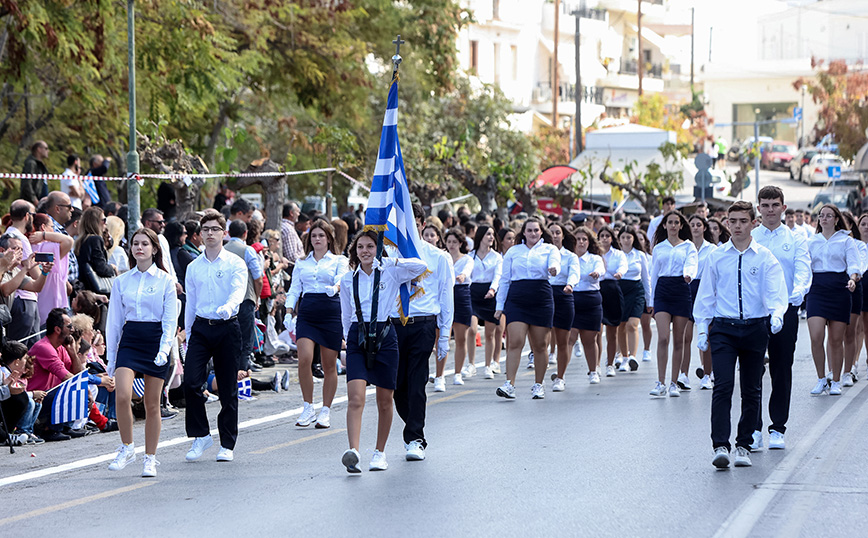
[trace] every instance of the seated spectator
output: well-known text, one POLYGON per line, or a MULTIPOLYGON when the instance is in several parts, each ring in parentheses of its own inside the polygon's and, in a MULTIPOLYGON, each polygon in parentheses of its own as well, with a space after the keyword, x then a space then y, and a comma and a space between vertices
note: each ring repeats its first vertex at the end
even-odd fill
POLYGON ((33 231, 31 238, 33 252, 50 253, 54 259, 53 267, 47 276, 44 287, 37 299, 40 326, 45 323, 48 313, 55 308, 68 308, 67 282, 69 270, 69 254, 74 244, 73 239, 69 236, 54 231, 54 227, 49 216, 39 213, 33 217, 33 231))
POLYGON ((26 349, 23 345, 16 342, 10 342, 4 346, 0 355, 0 405, 6 425, 10 431, 6 431, 4 424, 0 422, 0 442, 6 441, 8 435, 11 439, 13 445, 20 445, 27 442, 28 437, 14 433, 13 428, 23 417, 28 406, 25 384, 21 380, 26 364, 26 349))

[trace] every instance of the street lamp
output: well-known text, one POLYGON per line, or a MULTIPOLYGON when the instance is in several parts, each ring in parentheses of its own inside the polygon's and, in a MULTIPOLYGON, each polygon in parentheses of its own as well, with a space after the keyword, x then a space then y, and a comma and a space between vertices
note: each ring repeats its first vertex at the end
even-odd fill
POLYGON ((127 0, 128 38, 128 55, 129 75, 128 79, 129 111, 129 151, 126 156, 128 177, 127 184, 127 201, 129 213, 129 230, 130 238, 137 229, 140 216, 140 191, 138 181, 131 176, 139 173, 139 155, 137 151, 136 112, 135 51, 135 0, 127 0))

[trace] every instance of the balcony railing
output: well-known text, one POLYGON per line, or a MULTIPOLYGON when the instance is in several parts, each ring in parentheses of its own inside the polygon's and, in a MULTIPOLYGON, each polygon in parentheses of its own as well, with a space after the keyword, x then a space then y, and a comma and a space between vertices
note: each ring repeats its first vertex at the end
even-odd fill
MULTIPOLYGON (((638 75, 638 64, 637 60, 623 60, 622 58, 620 65, 619 74, 638 75)), ((646 67, 643 72, 643 75, 654 78, 662 78, 662 73, 663 69, 661 64, 653 64, 645 63, 646 67)))
MULTIPOLYGON (((590 86, 583 86, 583 90, 582 101, 588 103, 603 104, 603 88, 590 86)), ((552 101, 552 95, 551 84, 547 82, 540 82, 534 90, 534 102, 547 102, 552 101)), ((575 84, 559 84, 559 102, 571 102, 575 101, 575 84)))

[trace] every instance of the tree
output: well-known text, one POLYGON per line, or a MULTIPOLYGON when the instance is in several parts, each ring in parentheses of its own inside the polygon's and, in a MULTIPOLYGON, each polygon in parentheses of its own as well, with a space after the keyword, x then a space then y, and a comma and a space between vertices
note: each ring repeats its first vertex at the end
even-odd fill
POLYGON ((636 114, 631 118, 631 122, 650 127, 673 131, 676 133, 678 142, 690 144, 691 149, 698 146, 709 136, 708 129, 709 119, 705 111, 701 93, 693 93, 692 102, 679 106, 668 103, 662 94, 646 94, 640 97, 635 108, 636 114))
MULTIPOLYGON (((205 174, 209 172, 203 160, 197 155, 190 154, 180 141, 170 141, 163 138, 152 140, 144 134, 139 134, 137 138, 141 164, 161 174, 205 174)), ((187 179, 171 179, 171 184, 175 191, 176 205, 176 213, 181 220, 195 211, 198 198, 198 193, 204 183, 201 178, 191 178, 187 179)))
POLYGON ((838 145, 840 155, 845 159, 852 159, 858 151, 868 140, 866 133, 868 126, 868 71, 850 69, 845 60, 832 60, 824 70, 824 61, 812 58, 812 68, 817 69, 816 80, 806 79, 801 77, 793 83, 794 89, 799 90, 804 86, 811 95, 813 102, 819 106, 818 120, 813 130, 812 137, 817 141, 829 133, 838 145))
MULTIPOLYGON (((686 158, 690 149, 689 144, 665 142, 659 149, 663 158, 662 163, 650 162, 644 170, 640 169, 636 160, 625 165, 623 171, 608 172, 612 165, 612 161, 607 159, 599 176, 604 183, 621 188, 626 191, 641 204, 647 213, 653 213, 659 209, 659 200, 664 197, 672 195, 683 187, 683 172, 680 168, 679 164, 681 160, 686 158)), ((586 171, 585 176, 593 176, 592 162, 586 171)))

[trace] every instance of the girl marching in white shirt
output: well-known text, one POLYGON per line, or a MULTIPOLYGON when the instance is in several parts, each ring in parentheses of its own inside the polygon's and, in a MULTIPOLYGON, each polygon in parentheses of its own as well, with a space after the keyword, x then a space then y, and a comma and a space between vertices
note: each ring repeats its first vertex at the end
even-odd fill
POLYGON ((508 335, 507 364, 507 381, 497 391, 498 396, 510 399, 515 399, 515 380, 524 343, 527 339, 536 358, 535 367, 535 383, 532 388, 532 397, 537 400, 546 397, 542 383, 547 366, 546 349, 546 338, 552 325, 554 313, 554 306, 548 277, 557 275, 560 269, 561 257, 559 251, 551 243, 551 238, 540 219, 531 216, 523 225, 516 239, 516 245, 507 252, 504 259, 501 281, 497 293, 497 309, 495 316, 505 315, 508 335))
POLYGON ((863 285, 861 277, 868 269, 868 245, 864 243, 856 220, 851 213, 845 211, 843 215, 859 252, 860 262, 860 279, 856 283, 855 289, 851 295, 851 310, 850 321, 845 331, 843 349, 844 347, 844 362, 842 378, 842 387, 848 387, 853 386, 856 379, 853 370, 861 350, 861 340, 864 336, 861 324, 861 316, 863 308, 863 285))
MULTIPOLYGON (((863 331, 863 336, 866 346, 868 350, 868 333, 865 329, 868 325, 868 280, 862 286, 862 294, 861 324, 863 331)), ((858 227, 863 245, 868 251, 868 213, 864 213, 858 217, 858 227)), ((856 352, 856 358, 853 363, 852 372, 853 380, 857 380, 858 368, 858 357, 860 353, 856 352)), ((863 280, 868 276, 868 269, 863 274, 863 280)))
POLYGON ((670 397, 678 397, 680 393, 677 382, 682 360, 685 329, 691 314, 691 294, 689 284, 697 275, 698 263, 696 248, 692 242, 688 223, 680 212, 670 211, 664 216, 663 223, 655 232, 651 269, 652 305, 658 333, 657 349, 658 381, 650 394, 654 396, 665 396, 667 392, 665 381, 667 364, 669 360, 670 326, 671 327, 672 357, 671 380, 668 391, 670 397))
POLYGON ((650 278, 647 257, 642 249, 637 230, 632 226, 627 226, 620 231, 618 242, 627 262, 627 269, 620 281, 624 302, 621 323, 618 330, 620 350, 627 356, 620 365, 620 371, 634 371, 638 369, 638 363, 636 357, 638 350, 639 328, 641 317, 645 313, 646 305, 651 303, 650 288, 650 278))
MULTIPOLYGON (((471 294, 470 289, 472 272, 474 265, 474 259, 467 254, 468 248, 465 233, 459 228, 454 228, 447 231, 445 235, 445 242, 447 251, 452 258, 455 277, 455 283, 453 287, 454 313, 452 329, 455 339, 455 350, 454 365, 455 371, 453 385, 464 385, 463 374, 469 377, 475 374, 476 368, 473 363, 475 352, 475 339, 472 343, 474 348, 469 349, 468 335, 472 317, 471 294), (468 362, 465 368, 465 357, 468 362)), ((437 361, 443 363, 446 361, 437 361)))
MULTIPOLYGON (((498 241, 493 228, 483 224, 478 227, 474 241, 477 248, 469 254, 474 261, 470 287, 472 311, 477 320, 484 327, 485 357, 485 366, 484 375, 485 379, 493 379, 495 373, 492 368, 492 364, 497 364, 499 373, 499 361, 502 333, 499 322, 494 316, 496 308, 496 293, 500 280, 502 270, 503 258, 497 251, 498 241)), ((468 337, 475 347, 476 335, 472 330, 468 337)))
MULTIPOLYGON (((653 332, 651 326, 653 298, 649 295, 645 305, 645 309, 640 320, 642 330, 643 348, 642 362, 650 362, 652 359, 651 347, 653 332)), ((645 231, 640 228, 636 230, 636 235, 639 241, 641 250, 645 257, 649 273, 649 290, 650 288, 650 270, 652 259, 651 251, 652 247, 649 239, 645 231)))
MULTIPOLYGON (((581 226, 574 231, 576 242, 576 252, 579 262, 579 282, 573 289, 575 313, 572 325, 569 344, 573 346, 580 339, 588 367, 589 384, 599 384, 600 350, 598 346, 598 338, 601 331, 603 313, 600 280, 605 272, 605 263, 599 253, 599 247, 595 234, 587 227, 581 226)), ((563 379, 564 374, 559 365, 558 376, 563 379)))
POLYGON ((296 330, 298 353, 298 372, 303 401, 303 410, 295 425, 306 428, 316 419, 316 428, 330 428, 330 409, 337 389, 338 379, 336 367, 338 354, 341 348, 342 338, 340 327, 341 308, 339 294, 341 290, 340 281, 348 270, 347 259, 338 253, 332 224, 322 219, 316 219, 303 240, 305 257, 297 260, 292 273, 291 285, 286 299, 287 315, 297 314, 296 330), (323 374, 323 404, 318 417, 313 404, 313 376, 311 368, 316 344, 320 346, 323 374))
MULTIPOLYGON (((708 263, 709 256, 717 247, 713 242, 713 238, 707 220, 698 215, 693 215, 688 220, 693 243, 697 251, 698 264, 697 277, 690 282, 691 300, 691 314, 685 332, 683 357, 677 383, 682 390, 690 390, 688 371, 692 353, 691 346, 693 338, 694 322, 692 311, 699 287, 701 277, 708 263)), ((712 372, 711 350, 700 351, 701 365, 695 373, 700 379, 700 389, 710 391, 713 387, 710 376, 712 372)))
POLYGON ((561 256, 561 269, 558 275, 548 278, 552 288, 554 307, 552 338, 552 344, 556 346, 557 372, 552 374, 552 392, 559 392, 565 390, 564 373, 570 360, 570 346, 569 339, 575 312, 573 290, 580 282, 579 259, 575 253, 576 239, 571 233, 557 222, 549 227, 553 245, 558 248, 561 256))
POLYGON ((616 355, 618 344, 618 327, 621 323, 624 307, 624 298, 620 283, 627 268, 627 259, 616 244, 614 232, 609 226, 605 226, 598 231, 597 237, 600 248, 600 254, 606 266, 606 271, 600 281, 600 288, 602 299, 603 316, 602 323, 606 326, 607 358, 606 377, 614 377, 616 368, 628 360, 625 349, 616 363, 616 355))
POLYGON ((174 279, 163 266, 163 258, 157 234, 148 228, 139 228, 132 237, 130 244, 131 255, 136 263, 135 268, 117 277, 112 285, 107 320, 107 374, 115 378, 117 421, 122 443, 108 469, 115 471, 122 469, 136 459, 133 438, 133 417, 131 403, 133 381, 137 372, 144 375, 144 404, 146 413, 145 436, 145 456, 142 477, 155 477, 158 463, 155 456, 161 429, 160 401, 165 377, 168 369, 168 357, 177 329, 177 297, 174 279))
POLYGON ((376 385, 376 399, 378 410, 377 442, 369 470, 385 470, 388 466, 384 450, 390 431, 393 413, 393 394, 396 386, 399 360, 396 333, 391 327, 390 315, 398 296, 400 285, 421 276, 428 267, 419 258, 405 259, 383 257, 381 262, 376 261, 377 245, 377 232, 365 231, 357 235, 350 247, 349 271, 342 277, 341 310, 343 336, 347 344, 347 390, 348 394, 347 427, 349 447, 342 456, 342 463, 350 473, 361 473, 359 452, 361 423, 365 402, 366 384, 376 385), (376 319, 372 319, 372 301, 375 284, 379 287, 376 319), (366 338, 372 321, 376 325, 371 328, 378 336, 376 343, 366 338))

